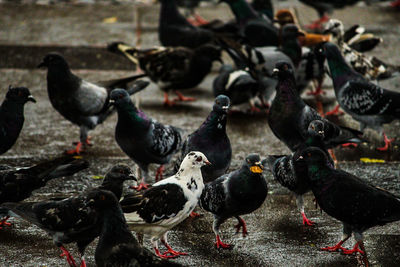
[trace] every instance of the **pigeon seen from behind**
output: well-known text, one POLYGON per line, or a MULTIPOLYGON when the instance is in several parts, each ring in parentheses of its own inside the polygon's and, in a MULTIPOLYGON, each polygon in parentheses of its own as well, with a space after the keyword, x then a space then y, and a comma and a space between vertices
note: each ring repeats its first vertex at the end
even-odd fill
POLYGON ((249 154, 246 158, 240 169, 234 171, 224 175, 213 181, 205 185, 199 204, 204 209, 212 213, 214 217, 213 230, 216 236, 216 240, 215 244, 217 248, 229 249, 233 246, 222 242, 219 233, 219 226, 228 219, 234 217, 238 220, 238 224, 236 225, 237 233, 242 229, 243 236, 248 235, 246 224, 244 220, 239 216, 251 213, 262 205, 267 196, 268 190, 267 183, 262 174, 263 170, 263 166, 259 154, 249 154))
MULTIPOLYGON (((88 132, 94 128, 112 114, 113 109, 110 109, 108 101, 110 91, 115 88, 127 88, 128 83, 136 80, 145 75, 138 75, 120 79, 103 82, 103 84, 96 84, 86 81, 72 73, 68 64, 64 57, 58 53, 49 53, 44 57, 42 62, 37 67, 47 67, 47 88, 49 99, 54 108, 66 119, 80 127, 80 140, 77 144, 76 148, 66 152, 70 154, 79 154, 85 146, 91 145, 88 132)), ((145 88, 149 82, 139 80, 127 91, 131 94, 135 93, 145 88)))
MULTIPOLYGON (((148 180, 148 168, 149 164, 154 163, 163 165, 169 162, 174 153, 180 150, 182 143, 181 134, 181 130, 169 125, 164 125, 149 117, 142 111, 135 107, 127 92, 122 89, 114 89, 111 93, 111 103, 116 107, 118 114, 118 119, 115 130, 115 137, 116 141, 124 153, 125 153, 139 166, 138 175, 141 179, 141 183, 137 189, 140 190, 147 187, 146 181, 148 180)), ((162 179, 162 174, 164 169, 162 165, 157 171, 156 180, 162 179)))
POLYGON ((29 89, 24 87, 16 87, 14 88, 10 86, 3 102, 0 107, 0 155, 6 153, 15 143, 22 129, 24 122, 24 105, 29 101, 36 103, 36 101, 30 93, 29 89))

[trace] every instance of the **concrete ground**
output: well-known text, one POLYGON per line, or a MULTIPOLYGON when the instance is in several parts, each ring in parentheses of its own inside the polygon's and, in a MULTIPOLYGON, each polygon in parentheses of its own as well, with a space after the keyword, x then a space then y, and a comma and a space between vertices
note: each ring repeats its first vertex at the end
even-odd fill
MULTIPOLYGON (((59 4, 50 5, 12 4, 8 2, 0 4, 0 67, 0 99, 4 96, 9 84, 28 87, 37 100, 37 104, 27 103, 25 113, 26 121, 18 141, 11 150, 0 156, 0 163, 18 166, 28 166, 41 160, 54 157, 72 147, 71 143, 78 139, 78 128, 65 120, 52 108, 48 100, 46 89, 45 71, 33 68, 50 48, 56 50, 62 47, 76 74, 90 81, 104 80, 131 75, 131 65, 122 59, 116 65, 101 48, 110 41, 120 40, 129 43, 135 43, 134 5, 128 0, 118 5, 100 4, 82 5, 59 4), (88 46, 99 53, 82 52, 88 46), (107 24, 107 19, 116 17, 116 22, 107 24)), ((355 257, 320 251, 317 248, 336 243, 341 235, 341 224, 315 208, 312 194, 306 194, 306 214, 318 224, 314 227, 303 227, 294 199, 289 192, 274 181, 270 173, 266 171, 265 176, 269 184, 269 195, 263 206, 252 214, 243 217, 248 222, 249 235, 246 239, 234 234, 234 220, 227 221, 222 228, 222 240, 235 244, 234 250, 218 251, 213 247, 214 235, 211 229, 212 218, 209 213, 198 219, 188 219, 180 226, 170 232, 169 239, 175 249, 188 252, 190 256, 178 258, 177 261, 185 265, 208 266, 353 266, 357 264, 355 257)), ((114 140, 114 132, 117 116, 113 116, 90 133, 95 145, 82 156, 91 162, 90 168, 72 177, 53 180, 45 187, 37 191, 29 200, 43 200, 55 196, 68 196, 102 183, 93 176, 103 175, 114 164, 122 162, 136 168, 131 160, 123 154, 114 140)), ((13 227, 0 230, 0 266, 66 266, 65 260, 58 257, 60 253, 46 234, 36 227, 16 218, 12 218, 13 227)), ((398 140, 388 153, 376 152, 375 147, 380 144, 376 134, 368 130, 367 134, 371 142, 356 149, 337 149, 339 167, 361 177, 371 183, 400 195, 400 173, 398 140), (365 164, 358 160, 365 155, 372 158, 385 159, 385 164, 365 164)), ((140 106, 147 114, 163 123, 175 125, 190 133, 200 125, 211 109, 213 97, 211 89, 215 71, 197 88, 185 91, 187 95, 196 97, 198 101, 169 108, 162 106, 162 93, 153 85, 139 94, 140 106)), ((348 26, 357 23, 364 25, 369 31, 382 37, 384 41, 372 54, 390 63, 400 65, 400 15, 382 4, 371 6, 359 5, 335 12, 334 16, 342 20, 348 26)), ((227 130, 233 147, 232 169, 237 168, 248 153, 256 152, 262 155, 289 153, 288 149, 274 136, 267 125, 267 117, 235 114, 229 117, 227 130)), ((365 244, 372 266, 400 266, 400 247, 399 222, 384 226, 371 229, 365 233, 365 244)), ((136 6, 142 16, 143 36, 142 47, 158 45, 156 30, 158 18, 158 6, 147 7, 136 6)), ((277 7, 296 6, 301 22, 306 23, 316 18, 316 12, 296 1, 277 2, 277 7)), ((232 15, 225 4, 216 7, 208 5, 199 9, 199 13, 210 19, 215 18, 229 19, 232 15)), ((95 241, 87 250, 86 257, 88 266, 94 266, 95 241)), ((400 90, 400 77, 381 83, 391 89, 400 90)), ((398 136, 399 121, 385 127, 389 136, 398 136)), ((339 120, 353 127, 359 126, 346 115, 339 120)), ((332 95, 331 85, 326 81, 327 93, 332 95)), ((73 255, 78 256, 75 246, 70 244, 73 255)), ((350 240, 347 246, 351 246, 354 240, 350 240)), ((145 246, 151 246, 146 239, 145 246)), ((158 166, 152 166, 151 172, 158 166)))

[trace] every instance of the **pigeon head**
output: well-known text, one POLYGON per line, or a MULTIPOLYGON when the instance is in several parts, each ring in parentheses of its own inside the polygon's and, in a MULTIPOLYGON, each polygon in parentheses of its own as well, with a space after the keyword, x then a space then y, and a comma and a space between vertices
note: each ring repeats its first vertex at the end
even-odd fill
POLYGON ((209 44, 205 44, 195 49, 195 53, 198 55, 200 55, 203 57, 205 57, 213 61, 217 60, 223 63, 221 58, 221 54, 222 50, 221 48, 215 45, 209 44))
POLYGON ((97 211, 101 211, 111 207, 117 206, 120 204, 119 203, 116 197, 111 191, 98 189, 93 189, 95 190, 90 191, 86 198, 85 203, 85 207, 88 207, 97 211))
POLYGON ((295 160, 301 162, 305 162, 310 170, 313 171, 318 170, 318 166, 330 166, 331 168, 331 164, 325 152, 319 148, 317 147, 309 147, 300 152, 299 155, 295 160))
POLYGON ((295 24, 289 23, 291 24, 287 24, 282 27, 282 38, 283 40, 287 39, 291 39, 296 38, 299 36, 305 36, 305 34, 300 30, 299 29, 295 24))
POLYGON ((16 87, 14 88, 10 86, 8 91, 6 95, 6 99, 13 102, 17 103, 24 104, 29 101, 36 103, 36 101, 31 94, 28 88, 24 87, 16 87))
POLYGON ((43 59, 41 63, 36 67, 40 68, 42 67, 53 68, 64 68, 69 69, 68 63, 67 62, 61 54, 54 52, 47 54, 43 59))
POLYGON ((205 165, 209 165, 211 164, 208 160, 206 156, 201 152, 197 151, 190 151, 185 157, 181 164, 180 169, 193 168, 200 168, 205 165))
POLYGON ((252 154, 250 154, 246 157, 245 162, 244 164, 249 168, 250 172, 255 173, 262 173, 264 168, 259 155, 254 153, 252 154))
POLYGON ((311 122, 310 123, 308 127, 308 134, 311 136, 319 136, 322 138, 324 138, 325 134, 324 129, 324 123, 320 120, 315 120, 311 122))
POLYGON ((276 20, 275 21, 279 23, 282 27, 283 26, 287 24, 291 24, 295 23, 294 16, 290 10, 286 9, 282 9, 278 11, 275 16, 276 18, 276 20))
POLYGON ((324 34, 331 34, 335 37, 340 37, 344 35, 344 28, 343 23, 339 20, 335 19, 331 19, 326 23, 325 27, 324 34))
POLYGON ((220 113, 227 113, 230 106, 230 101, 229 97, 228 97, 224 95, 220 95, 216 97, 213 107, 213 111, 220 113))
POLYGON ((344 60, 342 54, 338 47, 334 44, 330 42, 327 42, 322 45, 322 46, 324 54, 325 55, 327 59, 342 59, 343 62, 344 60))
POLYGON ((278 61, 280 62, 276 63, 275 67, 273 70, 273 76, 278 77, 279 80, 283 80, 291 76, 294 76, 294 72, 292 67, 288 62, 282 61, 278 61))
POLYGON ((111 91, 110 96, 110 104, 112 104, 118 106, 124 104, 130 103, 132 102, 127 91, 123 89, 115 89, 111 91))
POLYGON ((137 179, 133 173, 133 172, 131 169, 131 168, 124 164, 118 164, 114 166, 113 166, 111 170, 106 174, 105 180, 108 178, 110 178, 114 180, 118 180, 122 181, 129 180, 133 180, 137 181, 137 179))

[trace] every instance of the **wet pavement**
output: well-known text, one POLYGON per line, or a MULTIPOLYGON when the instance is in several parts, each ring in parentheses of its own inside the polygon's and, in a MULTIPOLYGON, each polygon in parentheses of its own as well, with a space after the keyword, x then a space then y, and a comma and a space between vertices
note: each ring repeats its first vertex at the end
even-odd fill
MULTIPOLYGON (((356 257, 318 251, 319 247, 335 244, 341 236, 341 224, 315 208, 311 192, 306 195, 306 214, 318 224, 314 227, 303 227, 294 199, 289 192, 274 181, 270 173, 266 170, 265 175, 269 185, 269 194, 263 206, 254 213, 243 217, 248 224, 249 236, 244 238, 234 232, 235 219, 228 220, 222 227, 222 239, 235 245, 230 251, 219 251, 214 248, 214 235, 211 228, 212 216, 199 210, 204 216, 198 219, 189 219, 169 233, 170 244, 178 250, 189 252, 190 256, 175 260, 185 265, 211 266, 357 266, 356 257)), ((115 67, 95 69, 96 61, 106 65, 114 66, 110 59, 101 56, 80 57, 81 46, 92 46, 97 51, 110 41, 120 40, 130 43, 135 41, 134 7, 127 0, 119 5, 100 4, 90 5, 26 5, 0 4, 0 47, 20 45, 57 47, 65 46, 69 59, 76 62, 73 66, 76 74, 90 81, 104 80, 131 75, 131 71, 124 67, 115 67), (117 17, 116 23, 105 23, 104 19, 117 17), (78 60, 90 62, 81 65, 78 60)), ((26 122, 18 140, 11 150, 0 156, 0 163, 18 166, 28 166, 41 160, 58 156, 65 150, 72 147, 72 142, 77 140, 79 130, 53 110, 47 96, 45 71, 31 68, 35 62, 39 63, 43 55, 36 48, 25 54, 16 48, 15 56, 11 57, 6 51, 0 54, 0 96, 3 97, 9 84, 28 87, 39 103, 27 103, 25 111, 26 122), (23 67, 15 68, 17 60, 26 62, 23 67)), ((53 180, 45 187, 37 191, 29 200, 42 200, 57 196, 70 196, 102 182, 92 176, 103 175, 114 164, 122 162, 135 168, 133 162, 121 152, 114 139, 114 130, 117 118, 115 114, 91 133, 94 144, 83 156, 91 163, 90 168, 72 177, 53 180)), ((0 266, 67 266, 65 260, 58 257, 60 252, 45 233, 24 221, 12 218, 13 227, 0 230, 0 266)), ((389 153, 376 152, 374 148, 380 144, 376 133, 368 130, 367 135, 371 142, 356 149, 345 148, 335 150, 339 160, 339 167, 363 178, 368 182, 400 195, 400 173, 398 140, 389 153), (365 156, 386 160, 385 164, 365 164, 358 160, 365 156)), ((179 127, 190 133, 200 125, 211 109, 213 97, 210 89, 216 73, 214 72, 197 88, 185 91, 186 95, 197 97, 197 102, 181 104, 172 108, 165 108, 162 103, 162 93, 154 84, 134 98, 147 114, 163 123, 179 127)), ((253 116, 242 114, 234 114, 229 117, 227 129, 233 148, 232 169, 237 168, 248 153, 256 152, 262 155, 289 153, 288 149, 269 131, 266 115, 253 116)), ((363 5, 336 11, 335 16, 344 21, 346 26, 356 22, 362 24, 370 31, 382 37, 385 41, 372 53, 392 64, 400 64, 400 13, 395 13, 382 4, 369 7, 363 5)), ((369 230, 365 234, 365 246, 373 266, 400 266, 400 222, 369 230)), ((158 6, 148 7, 141 5, 143 33, 142 47, 158 44, 156 32, 158 6)), ((227 20, 232 16, 224 4, 216 7, 208 5, 198 10, 207 18, 219 17, 227 20)), ((295 4, 301 21, 305 23, 316 18, 316 12, 294 1, 279 2, 280 8, 295 4)), ((389 136, 398 136, 399 121, 384 127, 389 136)), ((94 243, 87 248, 86 256, 88 266, 94 266, 94 243)), ((388 88, 400 90, 400 77, 381 83, 388 88)), ((353 127, 359 126, 347 116, 340 118, 341 122, 353 127)), ((79 257, 74 245, 70 244, 73 255, 79 257)), ((150 167, 152 174, 158 165, 150 167)), ((347 246, 351 246, 354 240, 350 239, 347 246)), ((145 239, 145 244, 150 247, 149 241, 145 239)))

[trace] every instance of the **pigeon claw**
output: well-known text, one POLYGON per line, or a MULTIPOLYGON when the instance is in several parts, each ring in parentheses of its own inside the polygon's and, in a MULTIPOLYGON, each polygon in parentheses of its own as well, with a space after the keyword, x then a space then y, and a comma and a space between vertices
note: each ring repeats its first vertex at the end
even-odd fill
POLYGON ((170 259, 180 257, 177 255, 168 255, 169 253, 168 251, 162 254, 160 253, 159 249, 155 248, 154 249, 157 256, 163 259, 170 259))
POLYGON ((236 234, 238 234, 239 233, 241 228, 242 228, 242 236, 245 237, 248 235, 247 227, 245 222, 242 218, 238 217, 238 221, 239 221, 237 225, 235 226, 236 230, 236 234))
POLYGON ((343 248, 342 250, 342 254, 349 255, 350 255, 354 254, 359 253, 363 255, 365 254, 365 251, 364 251, 359 248, 360 242, 357 242, 351 250, 349 249, 343 248))
POLYGON ((200 214, 193 211, 192 211, 189 216, 192 218, 198 218, 202 216, 201 214, 200 216, 200 214))
POLYGON ((304 212, 300 213, 302 214, 303 221, 303 225, 310 226, 314 226, 315 224, 316 223, 312 221, 307 218, 304 212))
POLYGON ((163 255, 167 255, 169 254, 177 256, 184 256, 189 255, 188 253, 176 251, 172 249, 172 248, 168 243, 164 243, 165 247, 169 250, 165 252, 164 251, 163 255))
POLYGON ((149 188, 149 184, 143 182, 138 185, 140 186, 134 186, 130 187, 138 191, 142 190, 147 189, 149 188))
POLYGON ((10 217, 11 216, 7 216, 3 218, 0 222, 0 228, 1 230, 3 226, 10 226, 13 224, 6 222, 10 217))
POLYGON ((187 18, 187 21, 194 26, 200 26, 208 24, 209 22, 199 15, 195 13, 193 15, 193 19, 189 18, 187 18))
POLYGON ((175 92, 177 96, 178 97, 172 100, 175 101, 180 101, 184 102, 189 101, 195 101, 196 99, 192 97, 186 97, 181 93, 179 91, 175 91, 175 92))
POLYGON ((218 250, 219 248, 226 249, 232 249, 233 247, 233 245, 229 244, 223 243, 220 238, 218 234, 216 237, 215 247, 216 246, 218 250))
POLYGON ((78 142, 75 148, 76 149, 67 150, 65 153, 69 155, 78 155, 83 151, 82 147, 82 143, 80 142, 78 142))
POLYGON ((77 267, 75 261, 70 253, 62 246, 60 246, 60 249, 64 252, 59 256, 62 257, 66 256, 67 261, 70 266, 73 267, 77 267))
POLYGON ((380 151, 388 151, 389 147, 394 140, 395 140, 394 138, 390 139, 389 140, 384 132, 383 134, 385 145, 382 147, 378 147, 377 150, 380 151))
POLYGON ((325 116, 333 115, 334 116, 339 116, 344 114, 344 112, 340 111, 339 110, 340 106, 338 104, 334 109, 326 113, 325 112, 325 116))
POLYGON ((339 243, 334 246, 329 247, 328 245, 328 247, 320 248, 320 250, 331 252, 338 252, 347 250, 346 248, 342 247, 342 245, 344 242, 345 241, 340 241, 339 243))

